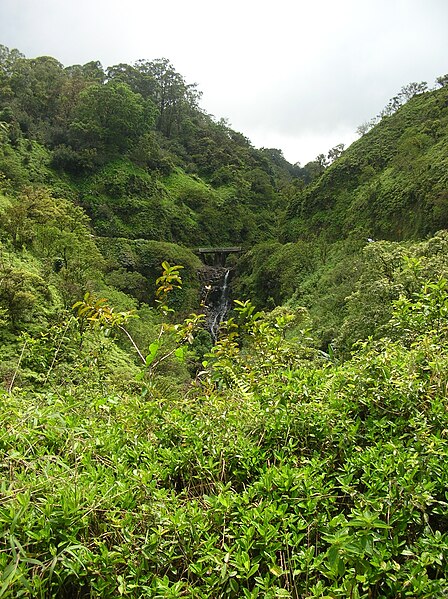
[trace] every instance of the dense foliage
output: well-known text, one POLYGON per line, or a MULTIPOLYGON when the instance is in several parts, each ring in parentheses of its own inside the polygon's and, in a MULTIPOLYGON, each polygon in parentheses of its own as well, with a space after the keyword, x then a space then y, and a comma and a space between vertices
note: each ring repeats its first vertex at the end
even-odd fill
POLYGON ((214 349, 196 390, 181 396, 168 389, 161 393, 152 388, 145 396, 116 388, 87 388, 88 379, 72 388, 42 387, 40 392, 20 390, 3 394, 1 439, 5 477, 1 512, 5 549, 0 555, 4 567, 2 596, 139 597, 443 597, 448 590, 446 577, 448 453, 446 396, 448 357, 446 353, 447 280, 442 280, 395 304, 392 324, 404 333, 397 343, 387 338, 366 342, 343 366, 319 357, 310 349, 305 331, 285 339, 290 314, 280 313, 266 318, 246 303, 239 306, 238 322, 214 349))
POLYGON ((309 186, 291 202, 284 228, 284 238, 294 240, 299 236, 308 238, 319 233, 332 240, 356 234, 365 238, 399 240, 424 236, 448 226, 447 216, 448 130, 448 85, 439 89, 414 95, 394 113, 386 113, 380 122, 353 144, 309 186))
POLYGON ((190 247, 204 244, 253 242, 276 234, 274 212, 280 214, 299 181, 300 169, 289 164, 278 150, 256 150, 244 136, 234 131, 223 120, 217 121, 198 107, 200 95, 195 85, 188 84, 166 59, 139 61, 134 65, 119 64, 105 69, 97 62, 65 67, 52 57, 28 59, 17 51, 0 46, 0 115, 2 143, 0 155, 0 169, 15 187, 27 181, 40 182, 63 190, 85 208, 99 234, 106 236, 151 239, 180 242, 190 247))
POLYGON ((447 78, 439 78, 439 90, 429 92, 420 84, 404 88, 373 127, 349 149, 337 146, 302 169, 287 163, 279 150, 255 150, 246 138, 199 109, 200 94, 164 59, 103 68, 98 62, 65 67, 51 57, 27 59, 16 50, 0 50, 0 598, 178 598, 432 598, 448 596, 448 407, 448 235, 446 231, 447 78), (214 345, 205 328, 195 245, 244 244, 234 279, 235 306, 214 345))

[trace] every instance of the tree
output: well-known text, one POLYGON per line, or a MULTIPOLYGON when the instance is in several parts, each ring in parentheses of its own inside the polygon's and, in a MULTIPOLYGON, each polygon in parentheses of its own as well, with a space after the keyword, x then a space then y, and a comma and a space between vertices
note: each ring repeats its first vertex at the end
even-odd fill
POLYGON ((382 117, 386 116, 390 116, 396 112, 402 106, 404 102, 403 101, 404 96, 401 93, 391 98, 385 108, 381 111, 380 116, 382 117))
POLYGON ((130 87, 134 93, 138 93, 144 98, 154 100, 156 86, 156 82, 153 76, 144 68, 140 68, 123 63, 120 63, 107 69, 107 77, 109 81, 123 82, 130 87))
POLYGON ((320 154, 315 160, 308 163, 301 169, 301 175, 305 183, 308 184, 319 177, 324 171, 326 167, 327 160, 324 154, 320 154))
POLYGON ((412 82, 407 85, 402 87, 400 91, 397 95, 390 99, 386 106, 372 122, 375 124, 384 117, 391 116, 404 104, 416 95, 423 93, 427 90, 427 82, 412 82))
POLYGON ((378 121, 378 117, 376 117, 367 122, 361 123, 358 127, 356 131, 358 135, 362 136, 366 134, 369 131, 376 125, 378 121))
POLYGON ((366 122, 368 121, 362 123, 357 127, 356 132, 359 136, 362 136, 366 134, 370 129, 370 122, 366 122))
POLYGON ((317 156, 316 157, 314 161, 315 162, 320 165, 321 168, 324 169, 329 166, 329 162, 327 156, 324 156, 326 155, 322 153, 317 156))
POLYGON ((94 147, 101 151, 123 152, 127 150, 137 138, 153 126, 155 114, 154 107, 150 101, 145 102, 142 97, 131 90, 127 84, 112 81, 103 85, 94 84, 82 91, 79 97, 79 103, 75 111, 75 117, 70 128, 75 147, 79 148, 94 147))
POLYGON ((329 150, 328 155, 328 160, 330 164, 339 158, 342 154, 344 150, 345 146, 345 144, 341 143, 336 145, 336 146, 329 150))
POLYGON ((427 82, 423 81, 424 82, 412 82, 407 85, 402 87, 399 95, 406 101, 410 100, 412 98, 416 95, 423 93, 427 90, 427 82))
POLYGON ((2 227, 8 234, 13 245, 19 249, 32 243, 36 235, 36 225, 39 223, 44 223, 57 215, 55 203, 50 197, 46 191, 41 189, 35 189, 30 187, 24 189, 17 201, 12 202, 3 212, 2 217, 2 227))
POLYGON ((50 295, 48 288, 44 280, 38 275, 24 268, 0 265, 0 305, 6 309, 13 328, 16 328, 20 322, 30 317, 34 306, 39 299, 48 299, 50 295))
POLYGON ((200 97, 196 84, 187 84, 182 76, 174 70, 173 66, 166 57, 149 62, 143 60, 136 62, 135 67, 139 73, 154 82, 152 97, 158 109, 157 129, 169 138, 178 130, 186 113, 193 108, 197 108, 197 104, 200 97))
POLYGON ((81 66, 81 73, 84 79, 88 81, 93 82, 104 83, 106 78, 103 67, 99 61, 90 61, 81 66))
POLYGON ((18 50, 14 49, 11 50, 5 46, 0 44, 0 105, 4 106, 5 101, 9 101, 13 97, 13 93, 10 84, 11 77, 17 61, 26 58, 18 50))
POLYGON ((439 87, 443 87, 448 86, 448 73, 444 75, 437 78, 436 81, 436 82, 439 87))
POLYGON ((45 137, 52 122, 58 110, 59 99, 66 76, 62 64, 50 56, 44 56, 33 59, 18 58, 15 62, 10 78, 10 86, 15 98, 14 104, 18 110, 19 117, 22 110, 28 118, 29 124, 36 134, 38 130, 41 137, 45 137))

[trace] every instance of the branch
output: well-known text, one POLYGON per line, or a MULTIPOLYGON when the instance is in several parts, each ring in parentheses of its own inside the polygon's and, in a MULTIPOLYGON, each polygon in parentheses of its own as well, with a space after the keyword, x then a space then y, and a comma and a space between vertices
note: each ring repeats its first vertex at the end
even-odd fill
POLYGON ((143 364, 147 364, 145 358, 141 352, 130 334, 126 329, 126 328, 121 325, 117 325, 120 330, 125 333, 134 348, 138 354, 143 364))

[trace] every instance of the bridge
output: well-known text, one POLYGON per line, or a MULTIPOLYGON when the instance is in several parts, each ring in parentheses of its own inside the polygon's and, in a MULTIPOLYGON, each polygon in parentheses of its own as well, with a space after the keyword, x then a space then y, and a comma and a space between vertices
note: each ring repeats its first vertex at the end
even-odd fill
POLYGON ((238 246, 231 247, 209 247, 197 248, 194 252, 199 255, 202 260, 204 264, 208 264, 214 266, 219 266, 224 267, 228 255, 234 253, 242 253, 243 248, 238 246))

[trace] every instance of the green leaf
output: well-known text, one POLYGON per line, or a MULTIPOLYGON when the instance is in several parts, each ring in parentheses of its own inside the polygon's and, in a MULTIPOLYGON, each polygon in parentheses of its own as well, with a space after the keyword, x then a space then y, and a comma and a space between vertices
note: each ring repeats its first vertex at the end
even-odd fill
POLYGON ((278 577, 282 575, 283 573, 282 569, 279 566, 274 564, 275 565, 270 566, 269 570, 273 575, 278 577))
POLYGON ((185 360, 185 356, 187 348, 184 346, 180 346, 182 347, 177 348, 174 353, 175 357, 181 362, 182 362, 185 360))
POLYGON ((149 352, 145 360, 146 366, 150 366, 154 360, 156 356, 160 346, 160 342, 159 341, 155 341, 149 345, 149 352))

